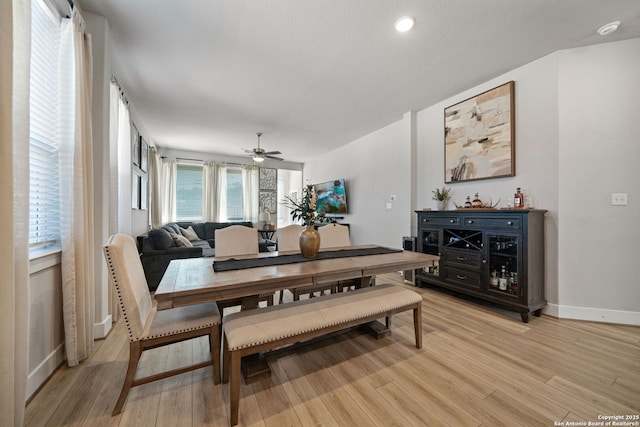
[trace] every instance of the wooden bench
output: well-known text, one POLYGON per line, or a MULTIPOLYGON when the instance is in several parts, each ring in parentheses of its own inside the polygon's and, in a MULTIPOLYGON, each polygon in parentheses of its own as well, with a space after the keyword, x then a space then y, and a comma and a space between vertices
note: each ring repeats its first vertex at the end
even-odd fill
POLYGON ((415 341, 417 349, 422 348, 422 324, 421 307, 422 297, 417 293, 398 285, 385 284, 332 295, 230 314, 223 318, 224 343, 223 364, 223 382, 228 383, 230 378, 230 419, 232 427, 238 423, 238 416, 241 369, 241 357, 295 343, 359 325, 384 317, 388 328, 391 326, 391 315, 402 311, 413 310, 415 341))

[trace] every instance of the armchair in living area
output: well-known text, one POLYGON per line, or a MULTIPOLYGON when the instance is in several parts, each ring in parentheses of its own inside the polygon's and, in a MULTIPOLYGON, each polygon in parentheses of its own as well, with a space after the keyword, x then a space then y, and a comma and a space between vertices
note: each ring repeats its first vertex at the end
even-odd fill
MULTIPOLYGON (((241 225, 233 225, 215 231, 216 249, 216 259, 239 256, 257 256, 259 252, 258 233, 257 229, 241 225)), ((241 299, 230 299, 217 302, 220 313, 223 313, 224 308, 241 305, 241 299)), ((266 302, 268 306, 272 306, 274 302, 274 296, 275 292, 269 292, 258 295, 258 302, 266 302)))

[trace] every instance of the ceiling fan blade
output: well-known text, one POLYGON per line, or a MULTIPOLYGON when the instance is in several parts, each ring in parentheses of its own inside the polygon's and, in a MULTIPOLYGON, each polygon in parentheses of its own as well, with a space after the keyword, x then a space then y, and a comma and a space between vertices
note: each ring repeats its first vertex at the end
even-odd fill
POLYGON ((271 151, 267 152, 262 153, 266 155, 283 154, 280 151, 271 151))
POLYGON ((254 150, 243 149, 244 152, 249 154, 253 154, 254 152, 254 150))
POLYGON ((270 155, 265 155, 266 158, 277 160, 281 160, 279 161, 285 160, 282 158, 270 155))

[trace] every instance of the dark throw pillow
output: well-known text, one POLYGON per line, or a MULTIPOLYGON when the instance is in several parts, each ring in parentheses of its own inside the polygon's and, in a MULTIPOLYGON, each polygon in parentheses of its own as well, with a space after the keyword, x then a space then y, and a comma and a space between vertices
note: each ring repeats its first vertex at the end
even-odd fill
POLYGON ((168 231, 163 229, 154 229, 149 231, 148 235, 152 245, 153 249, 158 250, 165 250, 169 248, 175 246, 174 240, 168 231))

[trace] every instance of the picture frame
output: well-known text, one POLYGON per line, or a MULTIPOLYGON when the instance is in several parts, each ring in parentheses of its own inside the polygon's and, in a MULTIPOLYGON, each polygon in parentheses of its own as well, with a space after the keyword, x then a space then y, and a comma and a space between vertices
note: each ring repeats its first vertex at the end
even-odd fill
POLYGON ((142 176, 141 178, 140 176, 140 204, 139 208, 142 210, 147 210, 148 208, 148 180, 146 177, 142 176))
POLYGON ((266 211, 272 214, 277 215, 277 192, 269 190, 259 190, 259 208, 260 212, 266 211))
POLYGON ((515 176, 515 106, 514 102, 515 82, 511 81, 459 102, 444 109, 444 165, 445 183, 452 183, 515 176))
POLYGON ((273 191, 277 190, 277 169, 273 168, 265 168, 261 167, 259 170, 259 189, 262 190, 273 190, 273 191))
POLYGON ((136 210, 140 208, 140 185, 141 177, 135 172, 132 173, 131 192, 131 197, 132 209, 136 210))
POLYGON ((134 124, 132 127, 132 163, 136 166, 140 166, 140 136, 138 131, 134 124))
POLYGON ((140 168, 143 172, 147 172, 148 170, 148 156, 149 148, 148 144, 141 135, 140 140, 140 158, 141 156, 140 164, 140 168))

